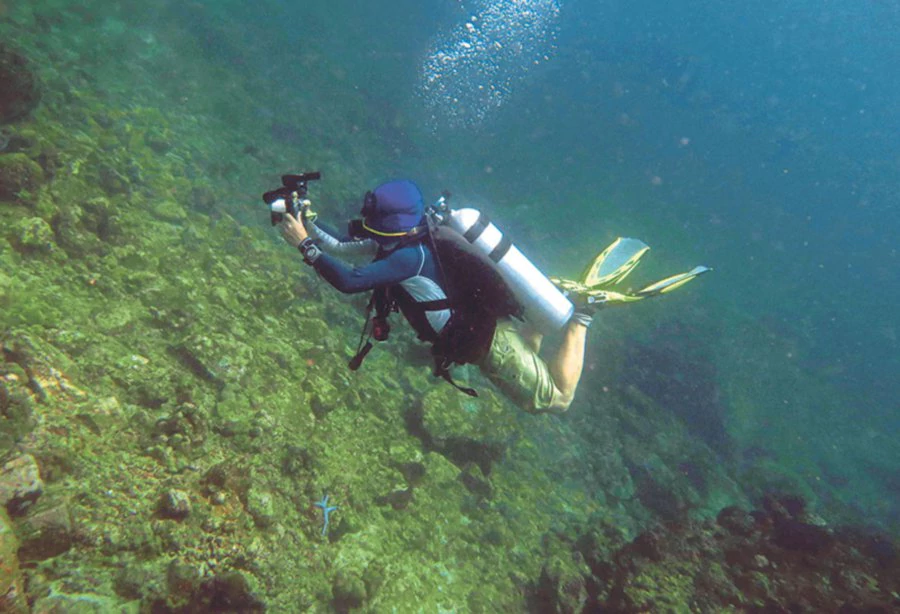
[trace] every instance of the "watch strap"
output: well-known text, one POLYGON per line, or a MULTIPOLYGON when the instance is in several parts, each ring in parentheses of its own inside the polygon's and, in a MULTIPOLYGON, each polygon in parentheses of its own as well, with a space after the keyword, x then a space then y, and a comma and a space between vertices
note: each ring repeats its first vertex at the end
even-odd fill
POLYGON ((305 262, 310 265, 314 264, 317 259, 321 256, 321 250, 311 237, 307 237, 298 245, 298 249, 301 253, 305 262))

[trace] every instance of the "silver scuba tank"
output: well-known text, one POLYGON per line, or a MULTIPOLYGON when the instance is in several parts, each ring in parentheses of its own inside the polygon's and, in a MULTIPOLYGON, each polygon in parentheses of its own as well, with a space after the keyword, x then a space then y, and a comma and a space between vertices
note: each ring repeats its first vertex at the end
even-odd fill
POLYGON ((524 308, 524 319, 541 332, 547 334, 559 331, 566 326, 574 311, 573 303, 490 221, 486 215, 472 208, 445 211, 443 221, 493 260, 497 265, 503 278, 524 308))

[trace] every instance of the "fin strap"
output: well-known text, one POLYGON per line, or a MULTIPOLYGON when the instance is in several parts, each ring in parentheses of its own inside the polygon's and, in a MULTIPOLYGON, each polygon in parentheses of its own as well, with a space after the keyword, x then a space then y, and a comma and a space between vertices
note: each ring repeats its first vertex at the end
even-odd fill
POLYGON ((433 374, 438 377, 442 378, 456 389, 471 397, 476 398, 479 396, 477 392, 474 388, 461 386, 454 381, 449 369, 449 362, 444 358, 436 356, 433 374))

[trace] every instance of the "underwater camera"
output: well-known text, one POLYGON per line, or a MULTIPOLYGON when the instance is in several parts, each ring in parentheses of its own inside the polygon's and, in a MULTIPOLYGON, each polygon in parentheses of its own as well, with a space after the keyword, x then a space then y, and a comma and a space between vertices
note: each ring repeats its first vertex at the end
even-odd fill
POLYGON ((269 206, 271 215, 271 222, 273 226, 281 222, 284 215, 288 213, 299 219, 300 212, 307 195, 309 181, 318 180, 322 177, 319 171, 306 173, 281 175, 282 186, 274 190, 265 192, 262 196, 263 201, 269 206))
POLYGON ((372 337, 378 341, 384 341, 388 339, 390 330, 390 326, 385 316, 377 316, 372 319, 372 337))

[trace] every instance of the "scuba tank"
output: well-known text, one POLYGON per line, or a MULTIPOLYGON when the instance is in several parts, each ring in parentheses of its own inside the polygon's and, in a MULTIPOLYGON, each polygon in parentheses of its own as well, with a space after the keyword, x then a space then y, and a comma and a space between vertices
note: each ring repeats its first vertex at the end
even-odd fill
POLYGON ((524 319, 542 333, 549 334, 563 329, 569 321, 574 311, 573 303, 490 221, 486 215, 472 208, 453 210, 448 208, 443 197, 437 203, 443 207, 439 214, 440 221, 455 230, 497 264, 502 277, 524 308, 524 319))

